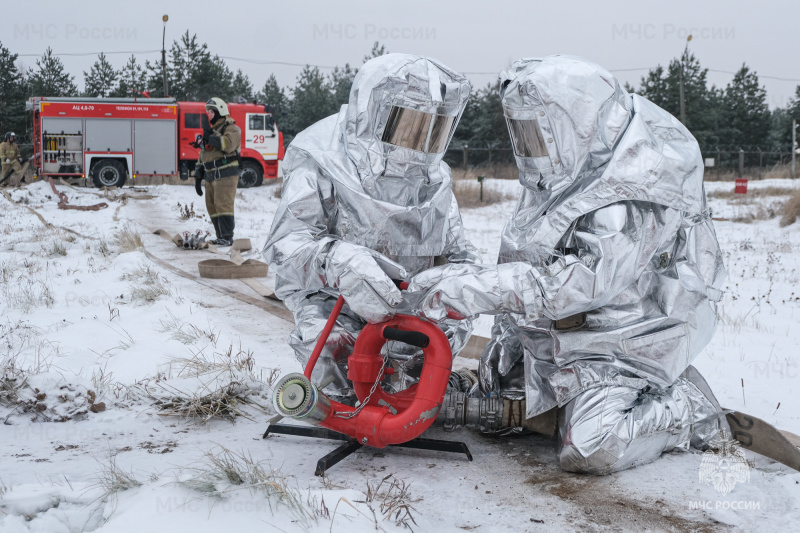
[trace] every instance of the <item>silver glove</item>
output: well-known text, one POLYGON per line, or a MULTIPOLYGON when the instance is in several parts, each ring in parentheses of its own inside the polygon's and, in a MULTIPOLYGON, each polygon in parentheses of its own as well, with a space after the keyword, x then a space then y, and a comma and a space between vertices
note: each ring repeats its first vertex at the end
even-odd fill
POLYGON ((400 280, 408 275, 404 268, 398 264, 365 247, 343 241, 339 241, 332 246, 325 259, 325 276, 327 285, 340 291, 351 310, 369 322, 374 323, 385 321, 394 315, 394 308, 402 301, 402 295, 390 276, 400 280))
POLYGON ((453 264, 427 270, 414 277, 409 287, 409 292, 427 291, 418 306, 420 314, 437 322, 446 318, 461 319, 480 314, 495 314, 501 312, 522 314, 526 313, 526 302, 530 302, 528 313, 541 309, 541 296, 537 297, 536 284, 528 279, 533 268, 523 263, 507 263, 496 267, 464 264, 453 264))

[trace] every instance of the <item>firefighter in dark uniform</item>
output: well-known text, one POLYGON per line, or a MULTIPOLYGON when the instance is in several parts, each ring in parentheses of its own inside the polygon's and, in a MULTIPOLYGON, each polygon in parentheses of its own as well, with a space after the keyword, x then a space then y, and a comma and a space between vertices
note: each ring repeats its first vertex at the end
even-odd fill
MULTIPOLYGON (((0 162, 2 163, 0 173, 0 184, 4 184, 14 173, 22 173, 22 168, 21 164, 25 161, 22 157, 18 146, 16 143, 16 138, 14 132, 7 132, 2 143, 0 143, 0 162)), ((23 176, 21 182, 25 181, 23 176)))
POLYGON ((209 242, 223 246, 232 245, 235 224, 234 219, 234 204, 240 169, 238 160, 241 140, 241 131, 229 114, 227 105, 221 98, 210 98, 205 107, 211 128, 204 129, 201 149, 195 171, 196 189, 198 195, 203 195, 201 184, 205 181, 206 206, 216 232, 216 239, 209 242))

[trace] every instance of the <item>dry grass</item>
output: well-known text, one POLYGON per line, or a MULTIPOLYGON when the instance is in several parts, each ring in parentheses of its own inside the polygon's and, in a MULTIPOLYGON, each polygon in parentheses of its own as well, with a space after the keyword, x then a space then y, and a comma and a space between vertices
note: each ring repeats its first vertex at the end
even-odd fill
POLYGON ((392 520, 397 525, 401 525, 410 528, 409 522, 417 525, 413 517, 412 511, 417 512, 413 505, 420 499, 413 499, 409 492, 410 484, 390 474, 384 477, 375 487, 368 482, 365 500, 356 502, 366 504, 375 516, 373 505, 378 504, 378 511, 382 516, 384 520, 392 520))
POLYGON ((103 257, 108 257, 111 255, 111 251, 106 240, 101 238, 98 243, 95 250, 103 257))
POLYGON ((97 477, 97 485, 104 491, 104 497, 110 496, 118 492, 141 486, 143 484, 135 478, 132 473, 124 472, 116 463, 115 456, 112 455, 107 464, 101 463, 101 470, 97 477))
POLYGON ((783 206, 782 215, 780 226, 783 227, 793 224, 800 215, 800 191, 796 191, 787 201, 783 206))
POLYGON ((791 164, 777 164, 767 170, 764 174, 762 179, 791 179, 791 164))
POLYGON ((492 185, 495 180, 518 180, 519 172, 515 164, 495 164, 475 167, 452 169, 453 183, 453 191, 460 208, 474 208, 517 199, 516 195, 500 191, 492 185), (479 176, 483 178, 483 195, 481 199, 481 184, 478 180, 479 176))
POLYGON ((48 258, 62 257, 67 256, 67 251, 64 242, 57 238, 50 241, 50 242, 47 246, 43 246, 42 249, 45 254, 48 258))
POLYGON ((484 182, 484 189, 481 196, 481 188, 479 182, 461 181, 455 181, 453 184, 453 190, 459 206, 459 208, 472 208, 481 207, 501 202, 516 200, 516 195, 499 191, 493 188, 490 183, 484 182))
POLYGON ((496 165, 491 167, 462 169, 453 170, 453 191, 460 208, 471 208, 480 207, 506 201, 516 200, 516 195, 500 191, 494 185, 493 181, 499 179, 517 179, 518 173, 515 166, 503 165, 496 165), (479 176, 483 178, 482 182, 478 181, 479 176), (481 183, 483 190, 481 194, 481 183))
POLYGON ((37 414, 46 409, 41 402, 45 397, 28 385, 28 379, 32 376, 49 370, 53 360, 60 352, 58 345, 47 340, 43 330, 24 321, 0 324, 0 351, 3 355, 0 361, 0 404, 24 412, 32 411, 37 414))
MULTIPOLYGON (((731 181, 732 182, 739 178, 738 172, 732 171, 719 171, 715 169, 713 170, 705 170, 703 178, 705 182, 731 181)), ((746 172, 745 173, 742 178, 753 179, 754 176, 746 172)))
POLYGON ((207 452, 204 457, 205 464, 195 469, 195 475, 181 484, 210 496, 223 497, 235 491, 246 490, 253 494, 260 494, 265 497, 272 513, 286 508, 293 517, 293 522, 306 529, 316 522, 315 503, 311 497, 304 498, 301 492, 293 482, 293 478, 271 468, 265 468, 264 462, 256 460, 247 452, 236 453, 221 446, 217 453, 207 452))
POLYGON ((789 196, 797 193, 799 189, 795 187, 781 187, 771 186, 760 188, 752 188, 744 195, 735 193, 733 189, 727 190, 716 190, 707 193, 707 197, 712 198, 730 200, 734 199, 741 200, 749 200, 768 197, 783 196, 789 196))
POLYGON ((59 345, 46 339, 46 331, 26 321, 21 320, 13 324, 9 322, 0 325, 0 345, 3 351, 3 357, 0 369, 8 367, 21 367, 21 361, 23 354, 27 354, 26 359, 25 370, 29 373, 35 374, 46 371, 50 368, 53 358, 60 354, 59 345))
POLYGON ((9 283, 17 274, 19 270, 19 264, 17 260, 17 256, 12 255, 8 261, 4 261, 0 262, 0 283, 5 284, 9 283))
POLYGON ((191 344, 201 338, 206 337, 212 345, 216 346, 218 335, 213 331, 207 331, 199 328, 191 324, 186 324, 183 320, 176 316, 168 309, 167 312, 168 317, 165 319, 159 319, 159 326, 155 329, 162 333, 169 333, 172 340, 176 340, 184 344, 191 344))
POLYGON ((162 296, 166 296, 171 294, 171 288, 168 280, 157 273, 150 265, 142 264, 135 270, 122 278, 130 282, 131 296, 132 301, 144 304, 151 303, 157 300, 162 296))
POLYGON ((214 352, 208 357, 202 349, 189 358, 176 358, 172 360, 170 366, 172 371, 175 367, 180 367, 176 375, 187 377, 226 373, 232 375, 242 371, 252 375, 255 364, 252 351, 242 349, 241 344, 236 351, 232 344, 224 351, 214 352))
POLYGON ((193 202, 189 204, 182 204, 178 201, 175 209, 178 211, 179 219, 182 220, 190 220, 198 218, 201 219, 204 217, 204 213, 196 213, 193 202))
MULTIPOLYGON (((742 178, 754 180, 771 179, 791 179, 791 164, 777 164, 771 167, 765 167, 761 169, 757 167, 745 167, 742 178)), ((737 170, 729 168, 723 169, 712 168, 705 170, 704 177, 704 181, 733 181, 740 177, 737 170)))
POLYGON ((277 378, 278 370, 271 370, 265 377, 262 371, 258 377, 255 372, 255 363, 252 352, 230 345, 226 350, 213 352, 210 356, 200 349, 189 358, 175 358, 170 362, 169 375, 188 380, 194 390, 184 390, 188 386, 158 378, 152 386, 139 387, 153 401, 162 416, 175 416, 205 423, 215 419, 223 419, 233 422, 238 416, 252 420, 247 411, 255 410, 261 413, 273 414, 269 403, 269 389, 277 378))
POLYGON ((776 217, 778 214, 778 208, 771 206, 758 205, 754 211, 750 211, 743 215, 733 217, 731 221, 739 223, 751 223, 755 221, 765 220, 769 220, 776 217))
POLYGON ((249 388, 245 384, 238 382, 232 382, 213 390, 205 389, 200 393, 187 393, 163 383, 160 387, 164 393, 172 392, 173 396, 163 400, 156 400, 155 404, 161 412, 161 416, 173 416, 198 420, 205 423, 213 419, 226 419, 232 421, 239 416, 252 420, 254 420, 241 410, 241 406, 248 404, 249 388))
POLYGON ((19 393, 21 389, 27 385, 28 374, 21 369, 18 365, 18 359, 6 356, 0 363, 0 405, 12 407, 18 405, 20 401, 19 393))
POLYGON ((20 273, 12 282, 10 280, 2 284, 2 293, 0 299, 8 309, 18 310, 26 313, 30 312, 33 308, 43 306, 50 308, 56 302, 51 288, 47 280, 41 280, 30 277, 20 273))
POLYGON ((131 252, 143 247, 143 243, 138 232, 137 232, 130 227, 125 227, 114 235, 112 240, 112 244, 117 247, 120 253, 131 252))

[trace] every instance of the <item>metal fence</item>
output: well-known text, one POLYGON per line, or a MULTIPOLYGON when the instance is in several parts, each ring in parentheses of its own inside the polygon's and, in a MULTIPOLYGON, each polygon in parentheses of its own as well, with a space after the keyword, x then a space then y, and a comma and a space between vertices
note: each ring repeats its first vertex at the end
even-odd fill
POLYGON ((713 175, 733 174, 739 177, 744 177, 754 179, 763 179, 770 171, 780 168, 787 169, 792 163, 792 153, 789 147, 765 149, 757 147, 719 147, 715 150, 707 150, 703 152, 704 161, 706 165, 706 174, 713 175))
MULTIPOLYGON (((706 175, 711 176, 733 175, 755 179, 762 179, 771 171, 781 166, 788 174, 792 160, 792 153, 789 147, 782 147, 766 149, 757 146, 737 147, 726 146, 702 151, 706 175)), ((498 164, 515 164, 512 148, 505 146, 477 146, 453 143, 446 153, 444 159, 452 168, 467 168, 498 164)), ((798 161, 797 174, 800 175, 800 161, 798 161)))
POLYGON ((463 144, 450 147, 445 154, 444 160, 453 168, 464 168, 487 165, 498 164, 514 164, 515 162, 512 149, 507 146, 471 146, 467 144, 463 144))

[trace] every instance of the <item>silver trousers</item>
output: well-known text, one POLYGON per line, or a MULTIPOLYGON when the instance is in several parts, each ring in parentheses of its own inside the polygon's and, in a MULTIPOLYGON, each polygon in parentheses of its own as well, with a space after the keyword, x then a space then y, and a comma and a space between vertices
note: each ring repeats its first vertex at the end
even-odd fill
POLYGON ((692 372, 699 376, 692 366, 667 390, 642 390, 621 386, 605 386, 584 391, 566 404, 559 412, 559 441, 558 459, 561 467, 566 471, 599 475, 611 473, 653 461, 663 453, 672 450, 688 450, 690 444, 699 448, 713 440, 725 423, 721 409, 702 378, 686 375, 692 372))

